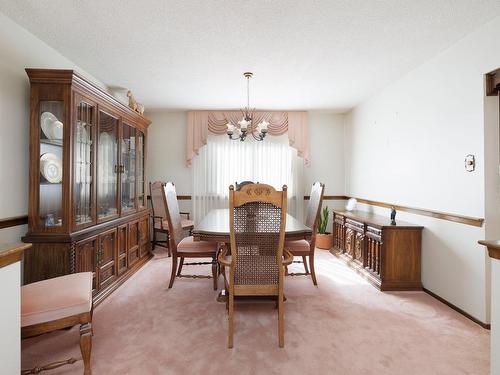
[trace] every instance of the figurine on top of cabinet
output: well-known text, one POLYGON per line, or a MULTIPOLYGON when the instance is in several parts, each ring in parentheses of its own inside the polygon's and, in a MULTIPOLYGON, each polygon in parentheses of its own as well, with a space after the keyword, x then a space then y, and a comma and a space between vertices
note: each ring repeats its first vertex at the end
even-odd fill
POLYGON ((144 112, 145 108, 143 104, 138 103, 130 90, 127 93, 127 97, 129 98, 129 102, 128 106, 133 110, 141 114, 141 116, 144 112))

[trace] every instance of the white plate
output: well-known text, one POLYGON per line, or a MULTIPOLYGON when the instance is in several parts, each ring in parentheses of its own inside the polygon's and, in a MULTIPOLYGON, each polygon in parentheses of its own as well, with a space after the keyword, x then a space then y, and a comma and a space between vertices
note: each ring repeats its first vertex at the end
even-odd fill
POLYGON ((54 140, 56 139, 61 140, 63 137, 63 123, 59 121, 55 115, 50 112, 43 112, 41 115, 41 127, 43 132, 48 139, 54 140))
POLYGON ((60 183, 62 180, 62 165, 61 161, 55 154, 51 153, 43 153, 40 158, 40 171, 42 175, 48 182, 53 183, 60 183))

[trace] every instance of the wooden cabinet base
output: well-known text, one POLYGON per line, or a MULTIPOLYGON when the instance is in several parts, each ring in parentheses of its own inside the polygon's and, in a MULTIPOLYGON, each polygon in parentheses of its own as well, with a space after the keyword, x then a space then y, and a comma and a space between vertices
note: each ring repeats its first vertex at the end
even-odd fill
POLYGON ((330 251, 381 291, 399 291, 422 290, 421 277, 421 239, 423 227, 399 221, 396 225, 391 225, 390 220, 387 218, 363 212, 352 212, 334 211, 333 229, 334 239, 334 248, 330 251))
POLYGON ((397 281, 395 282, 383 281, 376 275, 375 275, 360 264, 344 254, 337 250, 333 249, 329 251, 340 260, 351 268, 371 284, 378 289, 382 291, 419 291, 423 290, 422 282, 413 282, 397 281))
POLYGON ((105 289, 96 294, 93 298, 94 307, 99 304, 115 290, 121 285, 136 272, 145 264, 152 259, 153 255, 149 254, 144 257, 137 262, 117 279, 105 289))
POLYGON ((133 274, 152 257, 149 230, 149 209, 136 214, 110 221, 83 231, 70 234, 65 242, 56 242, 57 238, 53 238, 46 236, 25 236, 22 240, 33 243, 32 248, 26 251, 24 259, 24 284, 31 283, 76 272, 92 272, 94 276, 93 281, 93 300, 95 305, 99 303, 133 274))

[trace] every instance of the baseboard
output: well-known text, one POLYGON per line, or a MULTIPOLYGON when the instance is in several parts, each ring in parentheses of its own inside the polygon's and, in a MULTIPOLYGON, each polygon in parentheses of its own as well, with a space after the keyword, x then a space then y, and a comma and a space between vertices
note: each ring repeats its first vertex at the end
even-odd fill
POLYGON ((479 325, 485 329, 490 330, 491 328, 491 324, 487 323, 485 323, 472 316, 460 308, 441 297, 436 294, 425 288, 423 288, 424 293, 425 292, 446 305, 464 316, 479 325))

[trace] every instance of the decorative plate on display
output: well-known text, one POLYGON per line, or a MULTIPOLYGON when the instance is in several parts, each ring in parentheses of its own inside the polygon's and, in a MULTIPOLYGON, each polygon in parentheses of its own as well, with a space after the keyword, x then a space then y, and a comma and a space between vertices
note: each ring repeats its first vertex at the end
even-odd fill
POLYGON ((62 164, 60 159, 55 154, 51 153, 43 153, 40 158, 40 171, 43 177, 50 183, 60 183, 62 180, 62 164))
POLYGON ((63 137, 63 123, 57 119, 55 115, 50 112, 43 112, 41 115, 41 127, 43 132, 48 139, 53 140, 61 140, 63 137))

